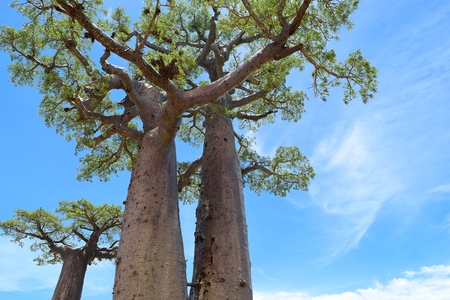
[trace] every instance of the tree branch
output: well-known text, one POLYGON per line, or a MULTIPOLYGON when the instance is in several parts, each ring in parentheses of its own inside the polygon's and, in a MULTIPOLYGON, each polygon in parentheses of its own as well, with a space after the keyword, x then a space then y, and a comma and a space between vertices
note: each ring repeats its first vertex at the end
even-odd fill
POLYGON ((141 37, 137 31, 134 31, 128 34, 130 38, 133 36, 135 36, 142 44, 143 42, 145 46, 153 50, 163 53, 167 54, 172 53, 172 50, 168 49, 158 45, 151 43, 147 40, 145 40, 141 37))
POLYGON ((241 107, 261 98, 262 98, 268 94, 268 92, 264 90, 260 90, 251 94, 236 100, 228 101, 227 106, 229 108, 236 108, 241 107))
POLYGON ((260 29, 263 33, 265 37, 273 41, 277 41, 277 37, 274 35, 269 31, 261 20, 253 10, 251 6, 247 0, 242 0, 242 2, 244 6, 249 13, 250 15, 256 23, 256 24, 260 29))
POLYGON ((266 167, 263 166, 257 163, 255 163, 252 165, 241 169, 242 176, 244 176, 247 174, 257 170, 261 171, 269 175, 273 175, 277 173, 275 173, 266 167))
POLYGON ((80 62, 83 66, 86 72, 91 78, 96 76, 94 76, 93 70, 89 62, 77 48, 77 44, 75 40, 64 39, 64 43, 66 47, 80 62))
POLYGON ((114 259, 117 255, 117 247, 113 249, 106 249, 104 248, 95 250, 94 258, 103 259, 114 259))
POLYGON ((285 42, 289 36, 293 35, 300 25, 305 15, 308 8, 312 1, 313 0, 304 0, 295 17, 293 21, 289 26, 290 27, 285 27, 280 36, 285 42), (287 30, 284 34, 283 31, 287 30))
POLYGON ((179 175, 178 186, 178 192, 180 193, 183 189, 185 187, 189 185, 190 183, 190 178, 197 170, 202 164, 202 157, 200 157, 193 161, 183 173, 179 175))
POLYGON ((216 22, 220 13, 217 9, 214 10, 214 14, 210 19, 210 25, 208 38, 205 45, 203 47, 202 51, 198 57, 197 58, 197 63, 202 66, 205 66, 207 56, 211 49, 211 45, 215 42, 216 38, 216 22))
POLYGON ((246 114, 238 111, 236 117, 240 119, 244 119, 248 120, 257 121, 265 118, 269 115, 277 112, 278 111, 271 110, 267 112, 262 114, 246 114))
POLYGON ((286 4, 286 2, 285 0, 281 0, 280 3, 279 7, 277 11, 277 16, 281 26, 283 28, 287 26, 288 26, 288 24, 285 17, 283 16, 283 12, 285 8, 286 4))
POLYGON ((88 239, 82 234, 75 229, 71 229, 73 230, 71 231, 83 241, 86 243, 88 243, 88 239))
POLYGON ((141 70, 144 76, 152 83, 166 91, 170 95, 175 95, 181 91, 168 79, 160 75, 145 59, 140 52, 138 53, 126 45, 119 43, 104 32, 87 17, 83 12, 83 11, 76 2, 70 1, 74 5, 72 6, 68 5, 66 0, 56 0, 57 3, 63 8, 67 15, 76 20, 84 29, 88 31, 90 35, 98 41, 107 49, 113 52, 120 57, 132 63, 141 70))
POLYGON ((160 4, 159 1, 156 1, 155 11, 154 12, 149 24, 139 45, 136 47, 135 52, 140 54, 142 49, 146 43, 147 39, 150 34, 157 17, 160 13, 161 12, 160 8, 160 4))
POLYGON ((351 76, 343 76, 336 73, 322 65, 317 63, 312 57, 304 48, 301 48, 300 51, 304 56, 307 60, 309 62, 313 65, 316 70, 322 70, 331 75, 337 78, 348 79, 353 77, 351 76))

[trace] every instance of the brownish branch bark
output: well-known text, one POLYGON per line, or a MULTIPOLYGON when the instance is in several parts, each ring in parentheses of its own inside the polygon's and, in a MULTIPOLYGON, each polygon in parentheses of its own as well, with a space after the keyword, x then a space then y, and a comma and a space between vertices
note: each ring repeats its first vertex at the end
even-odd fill
POLYGON ((161 75, 145 60, 140 52, 136 52, 131 48, 116 41, 98 27, 83 13, 82 8, 75 4, 71 5, 67 4, 67 1, 61 0, 57 0, 57 2, 69 16, 75 19, 81 26, 87 30, 92 37, 103 45, 107 49, 124 59, 132 63, 141 70, 147 79, 157 86, 165 90, 169 94, 174 95, 180 92, 178 88, 169 80, 161 75))

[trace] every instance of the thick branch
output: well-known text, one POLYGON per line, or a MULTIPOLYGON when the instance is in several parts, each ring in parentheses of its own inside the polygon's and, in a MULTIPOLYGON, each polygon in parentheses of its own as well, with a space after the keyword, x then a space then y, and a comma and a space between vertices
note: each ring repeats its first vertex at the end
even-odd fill
POLYGON ((281 34, 280 36, 286 41, 289 36, 293 35, 300 25, 305 15, 308 8, 312 1, 313 0, 304 0, 293 21, 289 26, 290 27, 286 27, 285 26, 283 31, 287 28, 287 32, 281 34))
MULTIPOLYGON (((130 100, 137 106, 139 115, 144 125, 144 130, 152 129, 158 126, 158 119, 153 115, 158 114, 161 108, 161 94, 151 86, 144 83, 132 80, 125 69, 111 64, 106 61, 110 54, 109 50, 106 50, 100 61, 103 69, 108 73, 114 74, 120 77, 125 88, 125 91, 130 100)), ((124 117, 123 123, 124 122, 128 123, 127 118, 131 118, 131 114, 124 117)))
POLYGON ((83 104, 84 100, 78 97, 79 98, 73 98, 72 100, 80 110, 82 118, 86 119, 97 120, 104 124, 114 125, 117 132, 136 141, 140 141, 143 135, 144 134, 139 131, 129 127, 122 124, 123 120, 123 115, 105 116, 98 113, 88 111, 83 104))
POLYGON ((257 121, 265 118, 271 114, 278 112, 276 111, 271 110, 267 112, 262 114, 246 114, 238 111, 236 117, 240 119, 244 119, 248 120, 257 121))
POLYGON ((89 62, 78 49, 76 41, 67 39, 64 39, 64 43, 66 47, 80 62, 83 66, 86 71, 86 72, 91 78, 94 77, 93 70, 89 62))
POLYGON ((180 105, 180 111, 184 111, 194 106, 216 102, 214 101, 233 88, 242 82, 251 74, 260 68, 264 64, 273 60, 275 54, 279 51, 281 47, 275 43, 271 43, 261 50, 256 53, 245 62, 234 70, 208 85, 199 87, 185 92, 179 101, 180 105))
POLYGON ((197 57, 197 61, 201 66, 205 66, 207 56, 211 49, 211 45, 215 42, 216 38, 216 22, 220 13, 219 13, 218 9, 214 11, 214 16, 211 17, 210 21, 210 25, 208 38, 202 50, 201 54, 197 57))
POLYGON ((178 182, 178 192, 180 193, 183 189, 185 187, 189 185, 190 183, 190 177, 201 167, 202 163, 202 158, 200 157, 193 161, 185 171, 181 174, 180 174, 178 182))
POLYGON ((259 163, 255 163, 252 165, 241 169, 242 176, 244 176, 247 174, 257 170, 261 171, 266 174, 271 175, 275 175, 277 174, 266 167, 263 166, 258 164, 259 163))
POLYGON ((82 234, 75 229, 71 229, 73 230, 71 231, 83 241, 86 243, 88 243, 88 239, 82 234))
POLYGON ((285 28, 284 27, 288 26, 288 24, 285 17, 283 16, 283 12, 285 8, 286 4, 286 2, 285 0, 281 0, 280 3, 279 7, 277 11, 277 16, 281 26, 281 27, 285 28))
POLYGON ((260 90, 251 94, 236 100, 228 101, 227 106, 229 108, 234 108, 241 107, 261 98, 262 98, 268 94, 268 92, 264 90, 260 90))
POLYGON ((93 82, 89 85, 84 86, 83 90, 88 97, 88 99, 83 101, 81 107, 77 107, 80 109, 84 109, 90 111, 94 111, 104 98, 110 90, 117 89, 124 89, 123 85, 119 77, 114 75, 108 75, 107 87, 106 88, 103 86, 104 80, 102 79, 98 79, 93 82), (98 86, 101 85, 101 87, 98 86))
POLYGON ((121 79, 125 91, 135 105, 142 107, 142 103, 139 100, 136 90, 133 88, 132 81, 125 69, 117 66, 115 66, 105 60, 110 57, 110 51, 106 49, 104 53, 100 59, 100 63, 104 71, 109 74, 113 74, 117 76, 121 79))
POLYGON ((116 247, 112 249, 104 249, 106 248, 96 249, 95 252, 95 258, 104 259, 112 259, 116 258, 117 254, 117 247, 116 247))
POLYGON ((83 12, 81 7, 75 4, 72 6, 68 5, 66 0, 56 0, 69 16, 75 19, 84 29, 88 31, 91 36, 101 43, 104 47, 118 55, 120 57, 134 64, 142 71, 144 76, 151 82, 164 90, 169 94, 175 95, 181 91, 169 80, 161 75, 145 60, 140 52, 136 52, 129 47, 118 42, 111 37, 94 24, 83 12))
POLYGON ((291 47, 284 47, 274 55, 274 59, 277 60, 279 60, 291 55, 296 52, 301 50, 304 49, 303 44, 298 44, 298 45, 291 47))

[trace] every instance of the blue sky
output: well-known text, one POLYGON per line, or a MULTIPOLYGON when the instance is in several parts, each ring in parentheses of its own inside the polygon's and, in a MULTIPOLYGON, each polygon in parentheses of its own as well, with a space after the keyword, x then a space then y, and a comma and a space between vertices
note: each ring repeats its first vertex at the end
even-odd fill
MULTIPOLYGON (((416 299, 447 299, 450 294, 450 40, 450 2, 436 0, 417 1, 364 0, 353 17, 355 28, 342 34, 341 41, 333 46, 343 59, 348 52, 359 48, 379 70, 379 92, 367 105, 357 101, 344 105, 337 90, 326 103, 312 97, 306 104, 306 113, 298 123, 279 123, 265 127, 257 134, 258 142, 255 147, 261 154, 273 154, 278 145, 298 145, 310 159, 317 174, 308 192, 292 192, 285 199, 266 194, 259 196, 245 190, 255 300, 416 299)), ((33 88, 13 86, 9 81, 6 69, 10 57, 0 52, 0 79, 2 90, 2 116, 0 120, 0 181, 1 221, 11 217, 14 209, 35 209, 41 206, 52 211, 60 200, 75 200, 83 197, 99 204, 104 202, 120 204, 125 200, 129 177, 126 172, 106 183, 76 182, 78 159, 74 154, 74 146, 45 125, 37 113, 40 96, 33 88)), ((35 254, 10 242, 4 235, 0 240, 0 299, 47 299, 51 297, 61 266, 37 267, 32 260, 35 254)), ((110 299, 114 268, 111 263, 105 262, 88 268, 83 299, 110 299)), ((195 205, 180 207, 188 264, 192 261, 195 205)), ((305 74, 291 73, 287 82, 295 88, 306 90, 310 81, 305 74)), ((2 17, 1 24, 17 24, 17 17, 3 4, 8 13, 2 17)), ((179 156, 190 155, 189 149, 179 146, 179 156)), ((119 1, 105 1, 111 6, 119 1)))

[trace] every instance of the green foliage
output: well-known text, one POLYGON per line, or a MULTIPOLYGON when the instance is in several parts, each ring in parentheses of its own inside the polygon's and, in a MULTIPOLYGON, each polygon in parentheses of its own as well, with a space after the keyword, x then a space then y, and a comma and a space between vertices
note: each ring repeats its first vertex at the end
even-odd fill
POLYGON ((116 36, 119 41, 124 42, 128 39, 128 34, 131 30, 130 29, 130 16, 127 15, 126 12, 125 8, 121 7, 117 7, 113 12, 111 15, 111 19, 109 24, 112 32, 115 32, 116 36))
MULTIPOLYGON (((95 89, 96 95, 104 95, 101 100, 97 102, 94 112, 101 114, 114 114, 118 107, 109 97, 107 85, 108 77, 101 73, 91 57, 93 42, 80 25, 71 18, 62 14, 58 14, 56 10, 39 9, 43 3, 32 5, 15 1, 11 6, 15 8, 25 17, 30 19, 20 30, 6 26, 0 27, 0 44, 2 50, 10 53, 13 62, 8 68, 11 75, 10 80, 17 85, 36 85, 43 96, 39 111, 47 126, 54 126, 57 132, 69 140, 75 139, 77 143, 77 153, 93 148, 94 152, 91 156, 82 158, 79 179, 90 179, 98 174, 104 180, 108 179, 108 175, 124 169, 131 169, 132 160, 128 154, 122 155, 120 144, 115 143, 120 139, 116 137, 107 145, 102 145, 101 149, 96 149, 96 144, 92 142, 94 138, 106 132, 108 127, 97 120, 83 118, 79 110, 74 109, 78 96, 86 99, 92 96, 86 94, 86 88, 95 89), (99 172, 88 173, 93 169, 99 170, 98 161, 104 161, 111 164, 99 172), (120 159, 106 159, 107 153, 112 153, 120 159), (69 45, 77 49, 79 56, 69 49, 69 45), (91 163, 90 158, 94 158, 91 163)), ((102 1, 90 1, 84 4, 84 12, 96 21, 96 23, 107 31, 111 30, 108 22, 101 18, 102 14, 106 15, 106 11, 100 8, 102 1)), ((124 17, 117 12, 112 16, 124 23, 124 17)), ((121 30, 125 25, 119 23, 121 30)), ((128 140, 125 144, 132 144, 128 140)), ((135 149, 130 149, 131 154, 135 149)))
MULTIPOLYGON (((201 181, 201 167, 198 167, 193 174, 189 176, 188 181, 189 181, 187 185, 183 187, 183 188, 179 193, 179 199, 185 204, 191 204, 195 202, 199 199, 200 195, 201 181)), ((186 172, 191 163, 189 162, 179 162, 177 167, 178 177, 181 178, 181 175, 186 172)))
MULTIPOLYGON (((64 222, 68 221, 72 232, 75 230, 81 232, 86 239, 90 236, 92 232, 98 231, 99 237, 98 243, 105 244, 112 244, 117 238, 121 228, 123 214, 119 205, 104 204, 97 206, 85 199, 81 199, 76 201, 63 201, 59 202, 59 206, 56 210, 57 213, 63 216, 61 220, 64 222)), ((78 235, 76 240, 81 241, 80 237, 78 235)))
POLYGON ((204 129, 203 124, 205 116, 203 116, 204 112, 199 113, 195 112, 192 116, 184 118, 182 120, 178 134, 178 138, 182 141, 189 144, 197 149, 203 141, 204 135, 204 129))
MULTIPOLYGON (((154 85, 162 94, 166 93, 154 79, 144 75, 151 67, 160 77, 167 78, 181 92, 209 84, 234 71, 267 46, 279 40, 283 34, 288 34, 283 49, 295 49, 289 56, 267 62, 241 83, 230 88, 222 110, 235 120, 241 131, 257 131, 263 125, 272 123, 279 119, 297 122, 303 113, 307 86, 294 88, 286 84, 286 77, 294 70, 303 71, 307 65, 312 67, 310 87, 316 96, 326 101, 334 88, 342 87, 345 104, 358 97, 364 102, 372 98, 377 88, 377 70, 356 50, 343 60, 338 58, 335 51, 329 47, 330 42, 338 40, 341 30, 354 27, 350 17, 358 6, 358 0, 316 0, 311 2, 296 30, 291 32, 289 26, 296 22, 302 1, 246 0, 189 1, 173 0, 165 2, 145 0, 140 15, 133 19, 124 8, 118 7, 109 12, 103 8, 103 1, 83 1, 82 14, 99 28, 96 32, 90 31, 69 13, 64 11, 58 1, 32 0, 21 2, 16 0, 10 5, 28 20, 19 28, 0 26, 0 50, 10 53, 12 63, 8 67, 12 82, 17 85, 36 85, 43 96, 39 112, 48 126, 52 126, 67 139, 76 141, 76 153, 82 155, 78 178, 86 181, 98 176, 101 180, 109 180, 109 175, 132 169, 139 139, 137 132, 143 133, 139 111, 125 108, 111 94, 111 90, 119 89, 128 95, 129 91, 123 85, 111 82, 113 76, 103 69, 101 56, 105 46, 112 53, 111 60, 122 67, 132 79, 154 85), (145 59, 145 67, 134 59, 119 59, 117 44, 145 59), (111 38, 107 45, 99 43, 93 35, 99 32, 111 38), (260 97, 245 101, 249 97, 259 93, 260 97)), ((297 174, 313 175, 302 155, 289 148, 282 148, 274 158, 259 157, 249 149, 243 157, 245 167, 252 161, 260 161, 261 166, 285 170, 297 175, 295 180, 286 176, 280 181, 257 170, 254 176, 247 175, 248 184, 259 192, 273 184, 280 195, 284 194, 291 188, 305 189, 308 179, 297 174), (291 158, 295 155, 299 155, 296 164, 291 158)), ((203 121, 210 103, 191 107, 184 113, 178 134, 180 140, 196 147, 203 142, 203 121)), ((192 185, 180 196, 191 199, 197 196, 197 179, 192 179, 192 185)), ((189 167, 182 162, 179 167, 180 174, 189 167)))
POLYGON ((20 209, 15 210, 13 218, 5 221, 0 222, 0 228, 3 232, 2 235, 8 235, 13 237, 12 241, 22 246, 24 245, 24 240, 29 239, 33 241, 30 247, 32 251, 42 253, 34 260, 40 265, 60 263, 63 259, 53 247, 66 246, 74 248, 81 243, 80 247, 95 236, 95 245, 105 244, 112 245, 117 238, 122 224, 122 215, 121 206, 105 204, 98 206, 94 205, 86 199, 80 199, 76 201, 60 201, 55 215, 41 208, 33 211, 28 211, 20 209))
POLYGON ((275 195, 285 197, 288 192, 292 190, 302 190, 306 191, 309 184, 310 180, 314 178, 315 173, 307 158, 303 156, 298 147, 292 146, 282 146, 277 149, 273 157, 261 156, 249 146, 253 141, 246 139, 241 139, 241 144, 246 146, 241 148, 239 152, 241 162, 241 166, 243 175, 244 185, 258 194, 258 195, 265 191, 269 192, 275 195))

